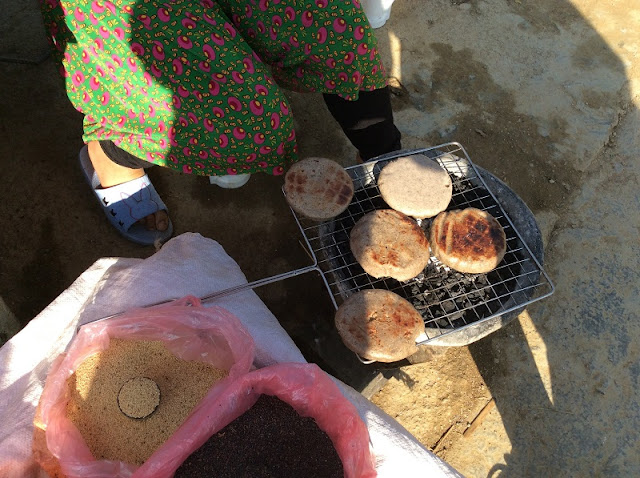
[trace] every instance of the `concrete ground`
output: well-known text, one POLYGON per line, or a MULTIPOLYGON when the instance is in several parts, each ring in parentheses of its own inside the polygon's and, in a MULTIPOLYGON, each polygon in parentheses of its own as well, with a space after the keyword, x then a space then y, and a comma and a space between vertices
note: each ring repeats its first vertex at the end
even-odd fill
MULTIPOLYGON (((536 217, 545 241, 545 268, 557 288, 553 296, 528 307, 516 321, 470 346, 433 350, 429 362, 383 370, 389 381, 370 386, 380 374, 377 366, 364 366, 345 350, 331 326, 333 307, 320 279, 308 274, 256 289, 307 357, 359 390, 369 390, 378 404, 465 476, 640 476, 639 320, 640 304, 640 191, 638 174, 640 151, 640 4, 634 0, 486 0, 396 0, 388 24, 376 31, 394 90, 393 106, 406 148, 431 146, 450 141, 460 141, 473 161, 504 181, 525 201, 536 217)), ((49 58, 35 1, 2 0, 3 14, 0 18, 0 132, 1 182, 0 295, 6 305, 2 332, 7 336, 42 310, 96 259, 106 256, 149 257, 155 250, 127 243, 108 225, 85 184, 76 159, 81 143, 81 118, 68 103, 53 61, 49 58)), ((220 242, 252 281, 308 265, 296 226, 282 198, 279 179, 256 176, 240 190, 222 190, 201 179, 154 169, 149 175, 171 211, 177 234, 193 230, 220 242)), ((346 165, 353 164, 354 153, 316 95, 291 95, 302 155, 326 155, 346 165)))

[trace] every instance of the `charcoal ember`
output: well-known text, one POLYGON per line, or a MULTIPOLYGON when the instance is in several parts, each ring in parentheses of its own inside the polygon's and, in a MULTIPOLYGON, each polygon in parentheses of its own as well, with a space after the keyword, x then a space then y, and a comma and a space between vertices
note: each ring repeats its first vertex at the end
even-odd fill
MULTIPOLYGON (((457 178, 454 182, 454 190, 458 193, 454 195, 456 200, 463 193, 471 190, 475 187, 469 180, 462 178, 457 178)), ((456 204, 460 201, 455 200, 454 204, 456 204)))
POLYGON ((480 274, 476 276, 476 283, 480 286, 485 286, 489 284, 489 282, 487 276, 484 274, 480 274))
POLYGON ((437 296, 435 293, 428 291, 430 292, 425 292, 424 295, 425 302, 432 304, 436 302, 437 296))
POLYGON ((464 311, 459 311, 449 316, 449 320, 453 322, 453 321, 457 321, 463 318, 465 314, 464 311))
POLYGON ((425 278, 424 272, 421 272, 419 275, 409 281, 406 282, 409 282, 417 281, 419 282, 424 280, 425 278))
POLYGON ((455 297, 461 294, 464 290, 463 286, 461 284, 457 283, 447 283, 445 287, 444 288, 449 295, 453 297, 455 297))
POLYGON ((448 313, 453 311, 456 309, 456 305, 455 304, 453 301, 449 300, 450 301, 444 301, 441 305, 445 312, 448 313))
POLYGON ((423 278, 411 286, 412 300, 415 307, 426 303, 427 308, 422 307, 420 311, 425 319, 425 325, 441 328, 457 328, 488 316, 497 311, 498 307, 489 307, 484 304, 495 297, 486 274, 465 274, 449 269, 439 264, 435 266, 430 265, 426 270, 423 278))
POLYGON ((428 303, 423 296, 417 296, 419 297, 412 298, 410 301, 414 307, 415 308, 419 311, 420 311, 428 307, 429 305, 428 303))

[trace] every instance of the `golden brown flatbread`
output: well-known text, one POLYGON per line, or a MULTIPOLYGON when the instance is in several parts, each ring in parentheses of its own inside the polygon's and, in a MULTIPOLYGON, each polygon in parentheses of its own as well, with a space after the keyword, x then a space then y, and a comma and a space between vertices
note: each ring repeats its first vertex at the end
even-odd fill
POLYGON ((389 163, 381 170, 378 180, 378 186, 382 197, 391 208, 418 219, 430 218, 445 210, 448 206, 452 197, 452 181, 447 171, 435 161, 424 155, 415 155, 399 158, 389 163))
POLYGON ((434 256, 444 264, 457 271, 467 273, 484 273, 495 269, 504 257, 506 250, 506 238, 504 230, 498 221, 487 212, 474 208, 467 208, 462 210, 455 210, 442 212, 433 220, 430 231, 430 243, 434 256))
POLYGON ((366 289, 358 292, 349 297, 338 309, 335 316, 335 325, 345 345, 364 359, 385 362, 393 362, 404 359, 417 351, 416 340, 424 331, 424 323, 420 314, 408 301, 396 294, 387 290, 379 289, 366 289))
POLYGON ((355 258, 367 273, 376 278, 391 277, 400 281, 404 281, 414 278, 425 268, 430 258, 429 243, 423 231, 414 220, 399 212, 391 209, 384 209, 371 212, 359 219, 352 229, 350 235, 350 246, 355 258))
POLYGON ((301 160, 290 167, 285 176, 284 192, 288 203, 294 211, 312 220, 321 221, 327 220, 339 215, 347 208, 354 194, 353 181, 343 167, 336 162, 325 158, 312 157, 301 160))

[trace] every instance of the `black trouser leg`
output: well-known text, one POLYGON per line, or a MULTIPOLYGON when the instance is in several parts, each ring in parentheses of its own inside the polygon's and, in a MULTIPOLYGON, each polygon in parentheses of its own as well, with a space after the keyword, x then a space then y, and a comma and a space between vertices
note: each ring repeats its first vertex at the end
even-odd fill
POLYGON ((361 91, 358 100, 348 101, 334 94, 323 94, 324 101, 332 115, 340 125, 346 136, 357 149, 361 157, 365 161, 379 155, 401 149, 401 134, 394 124, 391 106, 389 87, 372 91, 361 91))
POLYGON ((110 160, 119 165, 132 169, 149 168, 154 164, 141 159, 116 146, 111 140, 100 140, 99 142, 102 149, 105 154, 110 160))

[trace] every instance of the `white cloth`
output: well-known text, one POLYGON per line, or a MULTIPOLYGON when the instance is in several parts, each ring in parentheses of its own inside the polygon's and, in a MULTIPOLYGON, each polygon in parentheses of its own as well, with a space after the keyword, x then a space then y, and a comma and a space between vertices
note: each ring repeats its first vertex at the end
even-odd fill
MULTIPOLYGON (((0 430, 0 477, 38 477, 40 472, 31 457, 31 442, 35 412, 47 374, 53 360, 66 349, 79 325, 133 308, 191 295, 201 297, 248 282, 239 267, 217 242, 192 233, 187 233, 170 240, 155 254, 147 259, 107 258, 98 260, 52 303, 0 349, 0 430)), ((376 456, 376 468, 380 477, 397 477, 404 473, 415 476, 452 477, 461 475, 426 449, 398 423, 350 387, 336 380, 347 398, 353 402, 368 427, 373 451, 376 456)), ((256 366, 260 367, 281 362, 305 362, 304 358, 289 336, 264 304, 252 290, 248 289, 215 299, 215 304, 224 307, 238 317, 251 333, 256 345, 256 366)))

